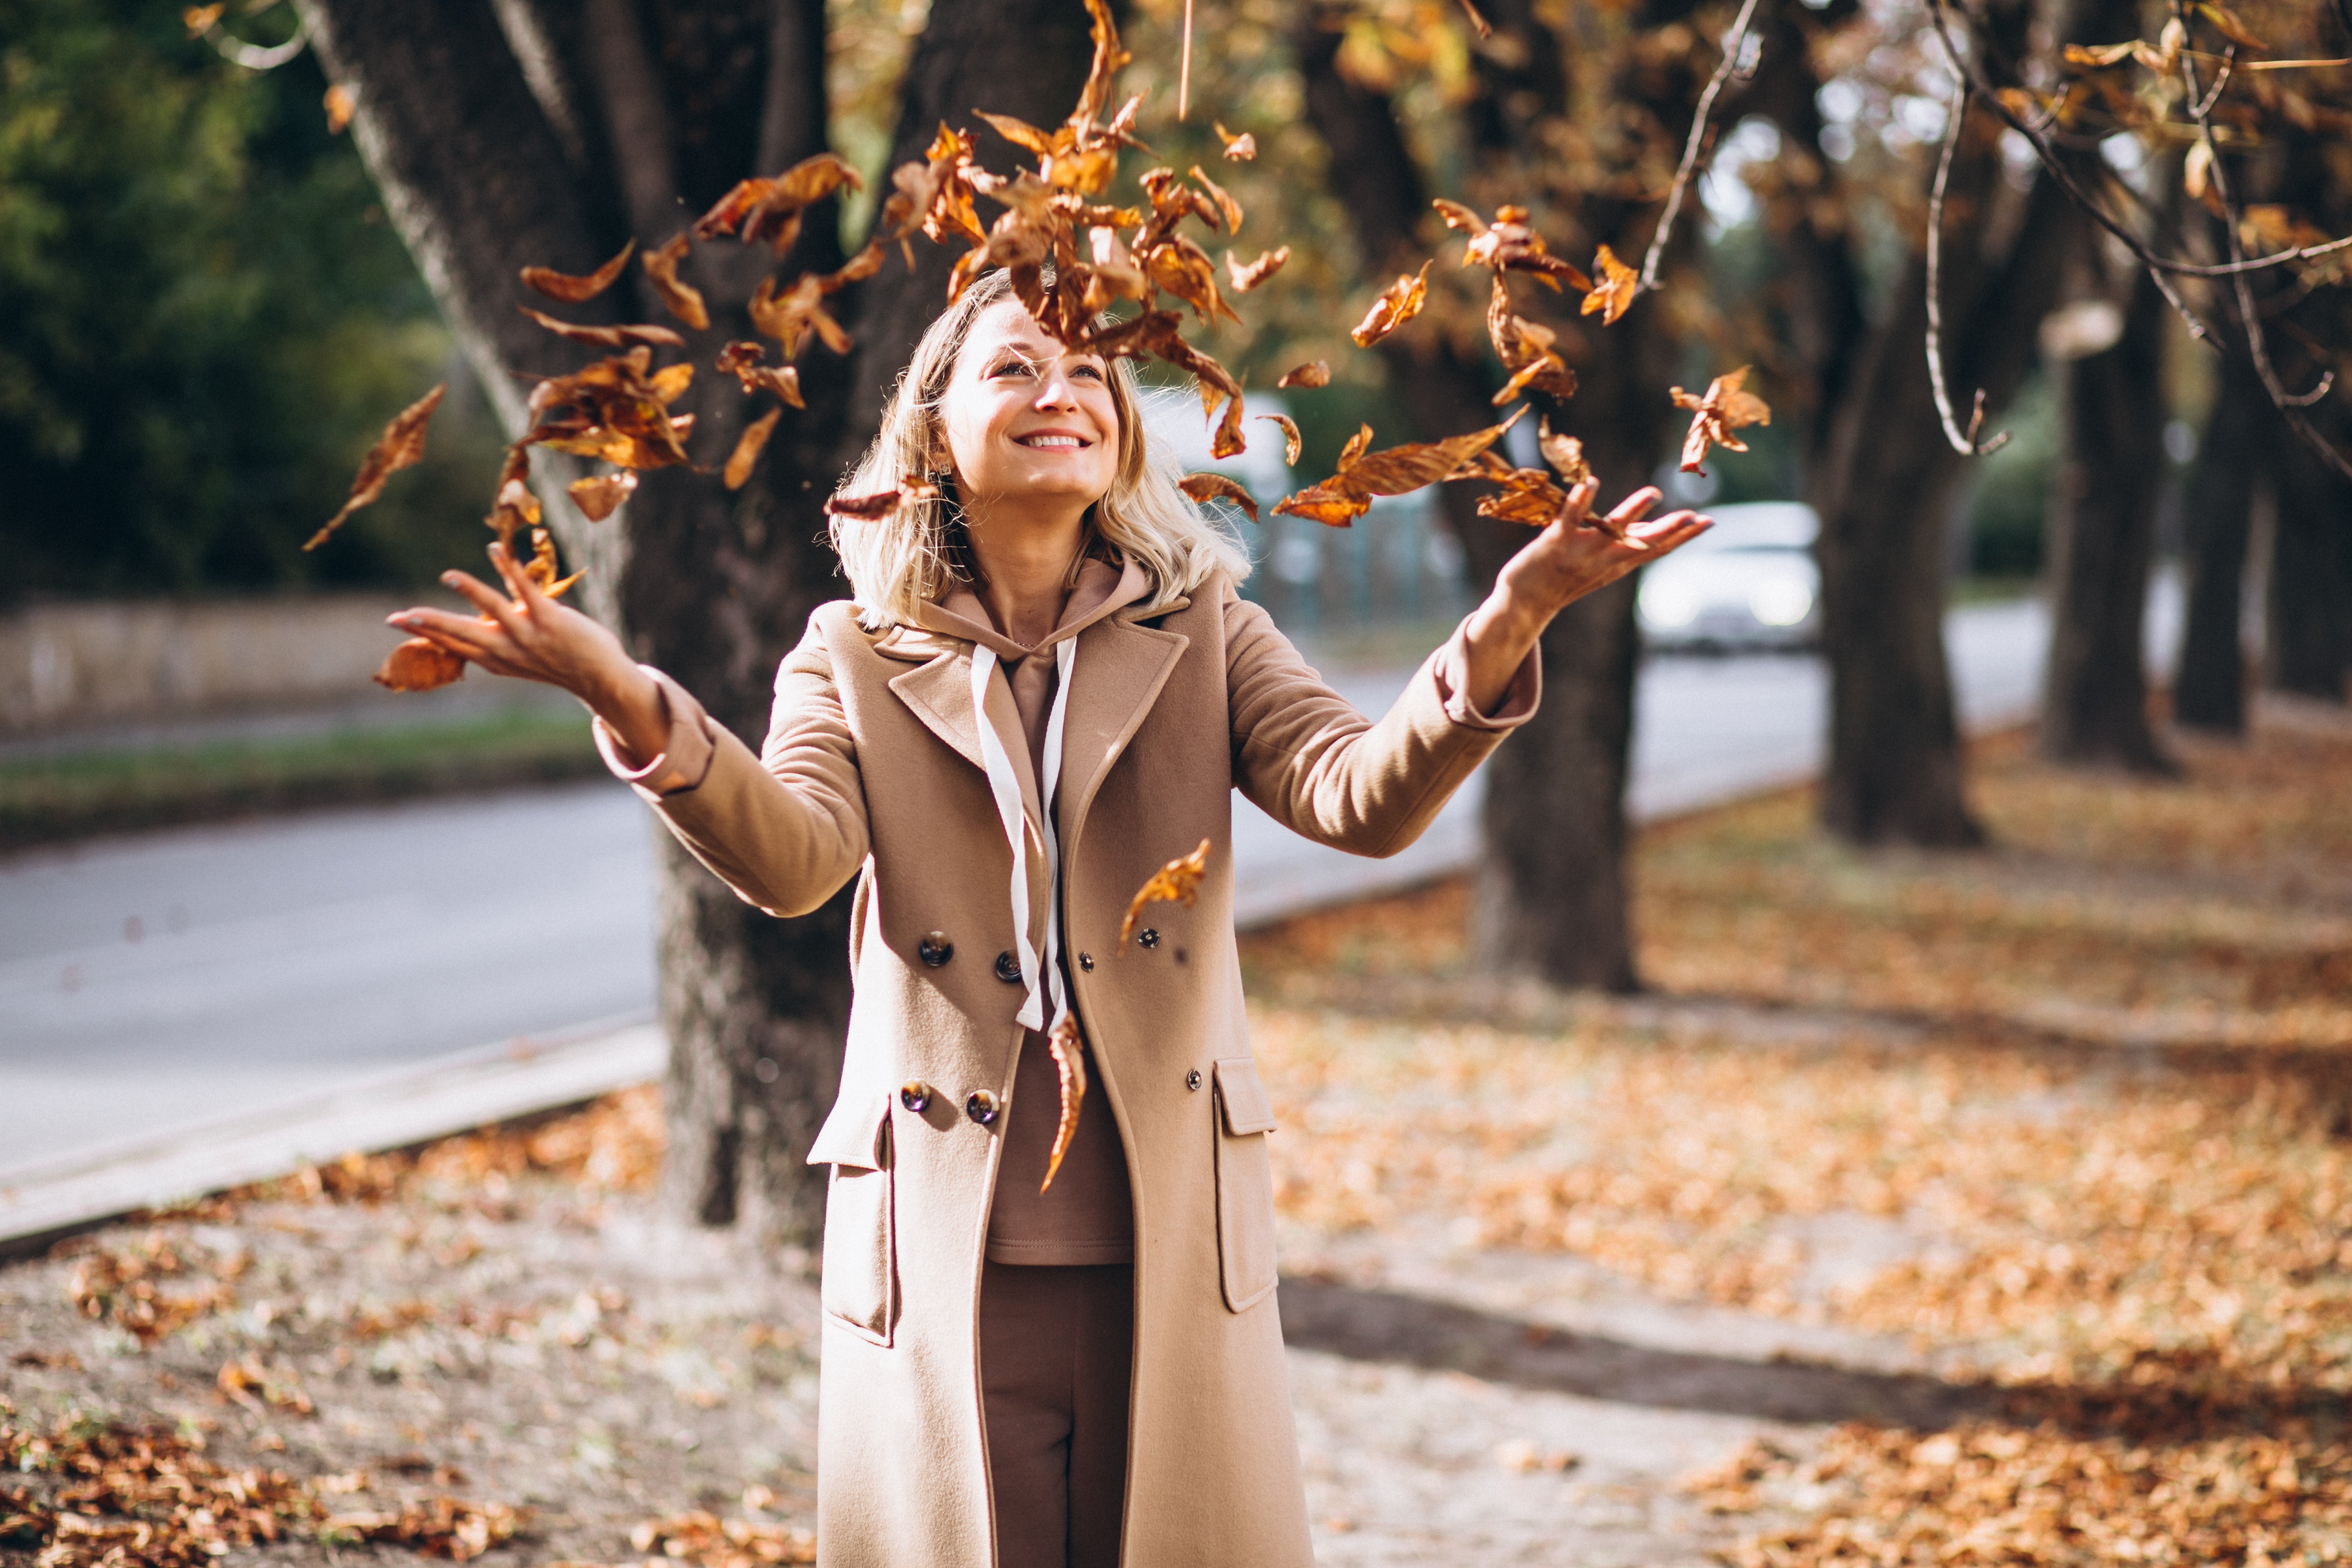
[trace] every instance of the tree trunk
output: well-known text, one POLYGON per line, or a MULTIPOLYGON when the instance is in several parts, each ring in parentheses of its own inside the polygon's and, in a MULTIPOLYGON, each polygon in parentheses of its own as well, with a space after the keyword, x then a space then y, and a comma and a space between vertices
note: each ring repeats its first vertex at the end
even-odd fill
POLYGON ((2225 360, 2189 485, 2186 502, 2190 561, 2186 622, 2173 694, 2173 717, 2178 724, 2231 734, 2242 734, 2245 725, 2244 574, 2252 532, 2253 495, 2275 423, 2251 358, 2238 352, 2225 360))
MULTIPOLYGON (((2352 485, 2300 440, 2288 434, 2275 442, 2276 518, 2270 577, 2266 681, 2273 689, 2344 704, 2347 699, 2347 678, 2352 675, 2352 485)), ((2321 417, 2321 428, 2338 439, 2334 421, 2321 417)))
POLYGON ((2166 775, 2177 770, 2158 747, 2147 720, 2143 631, 2164 458, 2163 333, 2167 304, 2145 270, 2132 279, 2122 334, 2109 349, 2074 361, 2064 369, 2065 457, 2059 477, 2050 579, 2053 619, 2040 741, 2042 753, 2053 761, 2166 775))
MULTIPOLYGON (((824 0, 715 0, 662 7, 625 0, 425 0, 393 8, 351 0, 299 0, 330 75, 356 92, 355 136, 397 226, 510 431, 520 433, 530 379, 593 357, 541 332, 516 311, 520 265, 589 271, 633 234, 648 246, 666 241, 740 176, 773 172, 824 146, 824 0)), ((567 553, 590 571, 587 603, 641 658, 671 672, 747 743, 764 734, 773 671, 816 606, 843 588, 821 534, 823 500, 874 430, 886 382, 942 298, 943 262, 930 257, 913 278, 896 267, 835 300, 861 345, 849 361, 810 350, 801 365, 808 409, 782 422, 751 484, 730 496, 708 473, 651 473, 615 519, 591 526, 562 502, 565 464, 544 463, 540 486, 567 553)), ((665 838, 659 874, 660 1010, 671 1046, 664 1199, 672 1211, 710 1225, 741 1221, 773 1241, 806 1243, 821 1225, 824 1185, 801 1159, 835 1092, 850 991, 845 958, 848 893, 803 921, 776 921, 749 908, 665 838)), ((1049 124, 1066 113, 1085 74, 1085 29, 1057 0, 964 0, 937 8, 908 71, 899 153, 943 118, 966 118, 976 103, 1049 124)), ((704 290, 713 321, 694 353, 751 334, 745 302, 773 264, 763 251, 725 241, 697 247, 687 273, 704 290)), ((709 376, 679 405, 697 414, 697 460, 716 467, 746 421, 750 399, 709 376)), ((635 267, 621 286, 562 316, 600 322, 664 319, 635 267)), ((813 212, 784 274, 835 262, 842 247, 829 208, 813 212)))
MULTIPOLYGON (((1629 991, 1638 984, 1626 901, 1624 809, 1637 647, 1631 580, 1572 605, 1545 633, 1539 652, 1545 691, 1539 712, 1490 761, 1471 931, 1473 963, 1484 972, 1530 975, 1552 984, 1629 991)), ((1386 96, 1345 79, 1336 67, 1339 33, 1326 15, 1311 13, 1296 36, 1308 117, 1330 151, 1328 177, 1374 275, 1415 268, 1427 255, 1432 221, 1426 190, 1386 96)), ((1612 501, 1647 481, 1662 432, 1667 356, 1652 306, 1588 341, 1577 364, 1586 390, 1566 405, 1535 398, 1556 427, 1580 437, 1612 501)), ((1481 57, 1487 89, 1469 109, 1474 142, 1495 163, 1520 154, 1537 120, 1566 110, 1559 43, 1520 0, 1484 7, 1504 43, 1481 57)), ((1411 327, 1387 341, 1391 388, 1421 439, 1442 437, 1492 422, 1498 415, 1489 400, 1502 380, 1485 357, 1466 355, 1441 332, 1411 327)), ((1532 531, 1475 516, 1476 489, 1454 484, 1440 498, 1449 522, 1464 541, 1469 582, 1482 595, 1532 531)), ((1622 229, 1634 216, 1628 204, 1591 202, 1582 215, 1589 237, 1629 248, 1622 229)))

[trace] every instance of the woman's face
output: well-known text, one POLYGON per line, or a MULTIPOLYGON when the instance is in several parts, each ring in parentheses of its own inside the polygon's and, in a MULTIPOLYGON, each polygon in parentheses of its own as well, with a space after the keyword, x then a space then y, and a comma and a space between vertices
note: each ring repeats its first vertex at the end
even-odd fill
POLYGON ((971 324, 939 407, 960 489, 967 507, 992 511, 1007 504, 1081 512, 1109 491, 1118 467, 1119 421, 1105 362, 1092 353, 1071 354, 1040 330, 1017 299, 992 305, 971 324))

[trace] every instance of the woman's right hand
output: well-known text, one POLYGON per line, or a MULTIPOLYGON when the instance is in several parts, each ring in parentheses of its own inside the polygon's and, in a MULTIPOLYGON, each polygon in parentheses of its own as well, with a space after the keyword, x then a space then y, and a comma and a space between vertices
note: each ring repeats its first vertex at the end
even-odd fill
POLYGON ((483 611, 480 619, 420 606, 392 616, 390 624, 467 659, 493 674, 543 682, 570 690, 601 718, 640 763, 662 753, 667 744, 667 717, 659 687, 628 655, 617 637, 597 620, 548 597, 499 544, 492 542, 488 552, 512 598, 463 572, 445 572, 441 581, 483 611))

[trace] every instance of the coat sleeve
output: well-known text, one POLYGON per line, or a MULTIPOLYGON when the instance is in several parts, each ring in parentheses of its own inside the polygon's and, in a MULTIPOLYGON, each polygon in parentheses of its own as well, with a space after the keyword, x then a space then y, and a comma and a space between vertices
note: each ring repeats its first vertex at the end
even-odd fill
POLYGON ((1234 778, 1243 794, 1277 821, 1311 839, 1354 854, 1383 858, 1406 848, 1423 833, 1458 786, 1511 731, 1533 716, 1540 693, 1538 656, 1533 651, 1514 676, 1496 714, 1482 714, 1470 706, 1465 690, 1466 653, 1462 627, 1419 668, 1384 717, 1370 721, 1320 679, 1260 606, 1228 592, 1223 605, 1234 778))
POLYGON ((654 807, 671 834, 743 900, 780 918, 807 914, 819 907, 858 871, 869 851, 869 829, 856 749, 833 674, 831 653, 814 621, 803 642, 779 667, 769 732, 758 757, 669 676, 648 667, 667 710, 668 737, 663 754, 639 765, 630 758, 601 719, 593 721, 596 742, 608 766, 654 807))

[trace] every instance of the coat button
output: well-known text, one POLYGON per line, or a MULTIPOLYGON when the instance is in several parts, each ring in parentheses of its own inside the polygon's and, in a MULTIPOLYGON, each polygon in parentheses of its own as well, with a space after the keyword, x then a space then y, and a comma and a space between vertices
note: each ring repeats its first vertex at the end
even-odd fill
POLYGON ((925 934, 918 943, 918 954, 923 963, 933 968, 943 966, 953 957, 954 945, 944 932, 935 931, 925 934))
POLYGON ((899 1089, 899 1100, 908 1111, 919 1115, 925 1111, 930 1102, 932 1092, 931 1087, 920 1080, 909 1080, 899 1089))
POLYGON ((964 1104, 965 1113, 975 1123, 984 1126, 992 1124, 999 1113, 999 1100, 993 1092, 984 1089, 971 1091, 964 1104))
POLYGON ((1196 1068, 1188 1071, 1185 1077, 1185 1086, 1189 1090, 1197 1092, 1202 1087, 1203 1080, 1202 1073, 1196 1068))
POLYGON ((1081 952, 1078 955, 1078 962, 1082 971, 1092 972, 1096 966, 1094 959, 1090 952, 1081 952))
POLYGON ((994 973, 999 980, 1006 984, 1018 984, 1023 983, 1023 976, 1017 958, 1012 951, 1008 950, 998 954, 994 962, 994 973))
POLYGON ((1155 928, 1146 928, 1138 933, 1137 940, 1139 946, 1147 950, 1154 949, 1159 945, 1160 936, 1155 928))

